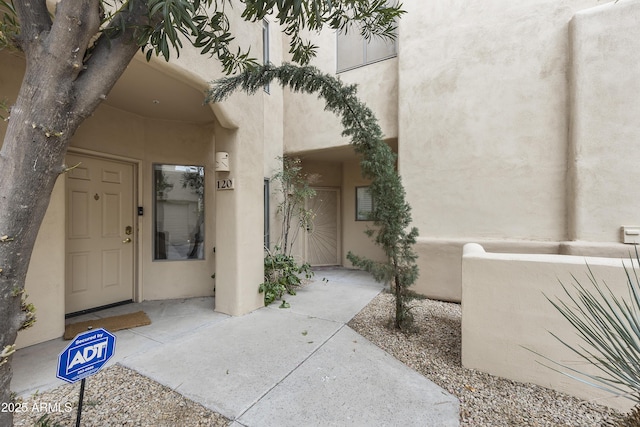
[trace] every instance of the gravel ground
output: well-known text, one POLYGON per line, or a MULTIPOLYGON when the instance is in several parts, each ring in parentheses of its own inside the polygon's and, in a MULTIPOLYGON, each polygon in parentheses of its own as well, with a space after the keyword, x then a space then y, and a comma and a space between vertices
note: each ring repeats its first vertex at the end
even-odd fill
POLYGON ((393 297, 387 293, 381 293, 349 323, 352 328, 408 366, 421 373, 460 400, 461 426, 478 427, 529 426, 569 426, 582 427, 599 426, 617 419, 621 415, 606 407, 585 402, 573 397, 535 385, 519 383, 461 367, 461 308, 459 304, 447 303, 425 299, 413 301, 416 333, 409 334, 393 331, 386 327, 393 311, 393 297))
MULTIPOLYGON (((413 301, 417 333, 409 335, 386 328, 393 309, 393 297, 386 292, 378 296, 349 323, 352 328, 386 351, 457 397, 461 403, 461 425, 471 427, 532 426, 574 426, 579 427, 600 426, 605 422, 614 420, 620 415, 605 407, 586 402, 539 386, 518 383, 461 367, 461 312, 460 305, 429 300, 413 301)), ((231 424, 224 417, 133 371, 116 364, 87 379, 82 418, 82 426, 138 426, 142 427, 181 426, 225 426, 231 424)), ((80 382, 26 398, 20 403, 26 412, 15 413, 14 426, 33 426, 35 421, 48 411, 50 422, 49 427, 75 425, 76 413, 80 382)))
MULTIPOLYGON (((169 427, 211 427, 226 426, 230 424, 229 420, 186 398, 178 393, 120 365, 114 365, 86 379, 81 425, 94 427, 103 426, 169 427)), ((33 426, 39 418, 48 412, 50 424, 46 427, 65 426, 74 426, 76 421, 80 382, 59 387, 53 390, 31 396, 19 403, 24 412, 14 412, 14 426, 33 426)))

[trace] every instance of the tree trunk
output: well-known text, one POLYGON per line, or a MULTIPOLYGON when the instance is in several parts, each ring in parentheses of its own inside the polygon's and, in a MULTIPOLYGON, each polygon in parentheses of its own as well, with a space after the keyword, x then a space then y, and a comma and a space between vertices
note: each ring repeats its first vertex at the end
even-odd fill
MULTIPOLYGON (((92 114, 123 72, 139 48, 133 41, 133 29, 137 25, 149 23, 146 2, 139 0, 132 0, 132 7, 122 12, 123 20, 114 22, 126 25, 126 30, 116 39, 106 40, 103 35, 98 39, 90 56, 85 54, 92 38, 98 33, 100 22, 99 0, 63 0, 57 5, 55 21, 51 22, 44 0, 40 2, 16 2, 16 8, 21 25, 21 33, 17 42, 26 55, 26 70, 16 103, 12 106, 8 127, 0 153, 0 354, 0 403, 10 403, 11 359, 11 353, 18 333, 27 318, 27 313, 22 310, 22 300, 27 270, 38 232, 47 209, 55 182, 65 170, 64 159, 71 138, 84 119, 92 114)), ((12 426, 12 413, 0 411, 0 426, 12 426)))
MULTIPOLYGON (((35 102, 25 102, 26 95, 21 90, 20 100, 12 110, 12 115, 0 156, 0 228, 0 239, 4 239, 0 246, 0 302, 0 349, 7 348, 15 343, 17 334, 26 318, 26 313, 21 311, 21 303, 28 266, 39 229, 45 214, 55 182, 63 168, 64 153, 67 147, 69 138, 46 137, 45 132, 37 126, 23 126, 22 123, 56 123, 45 116, 52 114, 46 109, 39 109, 36 105, 41 105, 36 97, 35 102)), ((10 357, 7 363, 3 363, 0 369, 0 387, 2 391, 2 402, 9 402, 9 382, 11 378, 10 357)), ((11 425, 5 423, 0 418, 0 425, 11 425)))

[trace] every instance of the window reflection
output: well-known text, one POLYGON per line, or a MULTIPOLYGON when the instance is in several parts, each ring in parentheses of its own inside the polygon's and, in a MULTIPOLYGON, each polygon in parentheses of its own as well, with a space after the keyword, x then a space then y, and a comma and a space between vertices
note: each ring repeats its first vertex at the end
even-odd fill
POLYGON ((337 72, 345 71, 397 56, 397 41, 386 38, 379 37, 373 37, 368 40, 364 38, 357 27, 355 25, 347 31, 340 31, 337 35, 337 72))
POLYGON ((154 217, 154 260, 175 260, 204 259, 204 167, 200 166, 172 165, 154 165, 154 192, 155 196, 154 217))
POLYGON ((356 187, 356 221, 368 221, 372 220, 372 216, 374 208, 374 202, 368 186, 364 187, 356 187))

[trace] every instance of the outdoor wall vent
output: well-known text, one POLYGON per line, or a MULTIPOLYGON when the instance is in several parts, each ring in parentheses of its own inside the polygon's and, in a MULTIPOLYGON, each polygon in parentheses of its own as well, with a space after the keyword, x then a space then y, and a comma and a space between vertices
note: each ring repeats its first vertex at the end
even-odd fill
POLYGON ((229 164, 229 154, 226 152, 216 152, 215 155, 215 168, 216 172, 226 172, 230 171, 229 164))
POLYGON ((622 231, 623 243, 628 244, 640 244, 640 226, 621 226, 622 231))

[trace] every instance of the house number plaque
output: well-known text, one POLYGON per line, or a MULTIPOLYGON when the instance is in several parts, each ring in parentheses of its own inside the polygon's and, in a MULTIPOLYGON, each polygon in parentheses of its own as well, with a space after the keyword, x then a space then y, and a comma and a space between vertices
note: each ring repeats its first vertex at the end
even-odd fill
POLYGON ((221 179, 216 181, 216 189, 219 190, 233 190, 234 188, 234 179, 230 178, 226 178, 228 179, 221 179))

